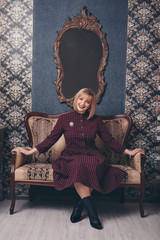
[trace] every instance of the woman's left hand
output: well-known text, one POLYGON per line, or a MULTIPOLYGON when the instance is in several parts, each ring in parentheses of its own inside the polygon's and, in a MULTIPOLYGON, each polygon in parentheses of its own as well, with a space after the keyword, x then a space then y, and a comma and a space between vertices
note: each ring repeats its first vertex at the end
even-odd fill
POLYGON ((126 154, 130 156, 134 156, 138 153, 140 152, 144 154, 146 153, 141 149, 137 148, 132 150, 126 149, 124 152, 124 154, 126 154))

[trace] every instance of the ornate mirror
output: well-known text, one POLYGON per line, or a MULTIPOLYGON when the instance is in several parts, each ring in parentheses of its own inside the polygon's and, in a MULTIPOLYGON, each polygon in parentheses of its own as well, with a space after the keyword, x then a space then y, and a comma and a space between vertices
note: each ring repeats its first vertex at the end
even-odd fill
POLYGON ((80 89, 85 88, 90 88, 95 91, 96 95, 97 102, 99 102, 101 96, 104 90, 105 85, 103 73, 105 68, 108 54, 108 48, 105 36, 101 31, 101 26, 98 21, 94 16, 89 13, 86 13, 86 8, 82 6, 81 11, 81 15, 77 15, 77 17, 72 17, 65 23, 61 32, 58 31, 58 35, 56 40, 54 44, 54 60, 57 65, 58 73, 57 80, 55 81, 58 98, 60 102, 66 102, 70 106, 72 106, 74 96, 80 89))

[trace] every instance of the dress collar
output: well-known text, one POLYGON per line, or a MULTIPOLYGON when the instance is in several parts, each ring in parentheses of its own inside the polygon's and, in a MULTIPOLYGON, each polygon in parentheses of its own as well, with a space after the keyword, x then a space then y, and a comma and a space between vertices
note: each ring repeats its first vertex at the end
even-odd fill
POLYGON ((89 113, 88 115, 88 111, 87 111, 83 114, 81 114, 75 110, 74 109, 75 114, 81 117, 88 117, 89 113))

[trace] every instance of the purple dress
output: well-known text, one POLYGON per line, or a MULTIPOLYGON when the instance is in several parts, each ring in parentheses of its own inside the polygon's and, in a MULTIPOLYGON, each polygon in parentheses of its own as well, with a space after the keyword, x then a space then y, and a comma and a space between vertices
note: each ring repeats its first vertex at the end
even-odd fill
POLYGON ((119 168, 113 167, 108 165, 108 161, 104 156, 97 148, 95 144, 95 138, 97 133, 101 137, 107 146, 117 153, 123 154, 125 147, 118 143, 112 136, 107 129, 100 117, 94 115, 91 119, 87 120, 88 114, 80 114, 74 110, 60 116, 54 128, 49 136, 41 143, 36 146, 37 150, 41 153, 45 152, 60 138, 63 133, 65 138, 66 143, 66 147, 59 158, 51 164, 54 171, 54 185, 57 190, 61 190, 66 188, 70 186, 75 182, 79 182, 93 189, 102 193, 108 193, 112 191, 117 188, 126 174, 127 173, 119 168))

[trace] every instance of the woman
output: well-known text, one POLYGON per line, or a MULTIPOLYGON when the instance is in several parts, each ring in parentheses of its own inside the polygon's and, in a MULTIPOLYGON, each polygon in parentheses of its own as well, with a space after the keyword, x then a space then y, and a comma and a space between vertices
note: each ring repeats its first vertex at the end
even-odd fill
POLYGON ((66 149, 62 152, 60 157, 52 164, 54 172, 54 185, 57 190, 61 190, 70 186, 73 184, 80 198, 74 208, 70 219, 73 223, 81 220, 81 214, 83 209, 83 205, 86 207, 90 221, 91 226, 97 229, 102 229, 102 226, 95 209, 93 203, 91 196, 91 191, 95 190, 105 194, 110 192, 117 188, 127 172, 120 169, 108 165, 107 159, 99 151, 95 145, 95 138, 97 133, 102 138, 106 145, 110 147, 114 151, 121 154, 123 153, 132 156, 141 151, 144 152, 140 149, 128 150, 116 141, 108 131, 103 122, 99 117, 95 115, 96 101, 95 93, 91 89, 85 88, 79 91, 75 96, 73 106, 74 110, 59 117, 57 123, 49 136, 35 148, 29 151, 20 148, 20 152, 26 155, 30 155, 36 152, 42 153, 47 151, 59 139, 62 134, 64 134, 66 142, 66 149))

